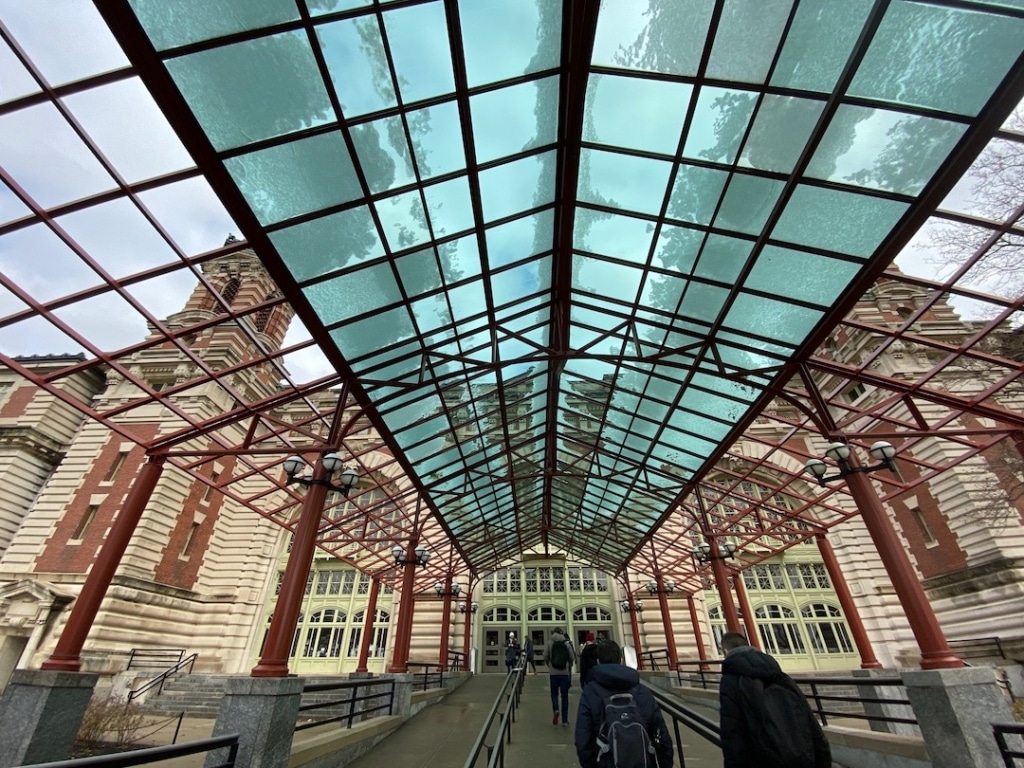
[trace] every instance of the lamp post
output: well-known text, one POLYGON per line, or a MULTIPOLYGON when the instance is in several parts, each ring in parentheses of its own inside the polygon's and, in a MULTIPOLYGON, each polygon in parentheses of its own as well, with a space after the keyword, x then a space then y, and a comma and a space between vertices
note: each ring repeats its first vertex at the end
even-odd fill
POLYGON ((628 613, 630 621, 632 635, 637 657, 638 668, 644 670, 643 658, 639 625, 639 618, 643 610, 643 602, 638 600, 624 599, 620 602, 620 606, 623 613, 628 613))
MULTIPOLYGON (((458 603, 459 612, 464 615, 464 630, 463 647, 464 671, 473 672, 470 656, 471 648, 472 617, 479 610, 479 603, 475 601, 469 602, 467 601, 458 603)), ((468 591, 472 592, 472 585, 468 591)))
POLYGON ((405 569, 403 576, 401 606, 391 667, 389 671, 393 673, 401 673, 407 671, 409 648, 410 648, 414 601, 413 594, 416 566, 424 566, 429 562, 431 555, 425 546, 418 543, 418 537, 414 536, 410 541, 407 548, 397 545, 391 550, 396 565, 405 569))
POLYGON ((403 566, 425 566, 429 561, 431 554, 425 547, 421 545, 414 548, 412 554, 408 554, 400 545, 396 545, 392 550, 392 554, 396 565, 403 566))
POLYGON ((667 597, 675 591, 675 585, 673 581, 663 579, 660 571, 655 571, 655 580, 648 583, 646 587, 649 594, 658 596, 670 665, 672 670, 676 670, 678 666, 678 658, 673 629, 670 610, 667 597))
POLYGON ((841 442, 831 443, 826 450, 826 457, 837 463, 839 470, 837 474, 827 476, 828 466, 819 459, 811 459, 805 466, 805 471, 815 477, 821 487, 836 479, 844 479, 904 610, 921 652, 921 669, 958 668, 964 664, 950 649, 922 586, 919 577, 891 523, 868 477, 868 473, 881 469, 896 471, 894 458, 897 450, 890 444, 880 440, 869 448, 872 457, 879 463, 869 466, 860 466, 849 445, 841 442))
POLYGON ((433 586, 438 597, 443 599, 443 608, 442 627, 439 652, 439 662, 444 670, 448 668, 449 647, 448 649, 451 614, 451 599, 458 596, 461 590, 461 585, 453 582, 450 573, 447 577, 447 590, 445 582, 439 581, 433 586))
POLYGON ((298 483, 307 487, 314 485, 321 485, 332 491, 338 492, 347 498, 358 477, 356 470, 352 468, 343 468, 343 461, 337 453, 333 452, 322 455, 320 460, 325 472, 325 476, 309 475, 298 475, 307 465, 300 456, 291 456, 282 463, 287 476, 285 486, 298 483), (330 479, 334 474, 340 471, 339 482, 335 483, 330 479))
POLYGON ((725 618, 727 630, 731 632, 742 633, 739 617, 736 611, 724 561, 733 558, 737 550, 736 546, 733 542, 709 536, 708 540, 697 544, 694 549, 694 556, 702 564, 710 563, 721 602, 722 611, 725 618))

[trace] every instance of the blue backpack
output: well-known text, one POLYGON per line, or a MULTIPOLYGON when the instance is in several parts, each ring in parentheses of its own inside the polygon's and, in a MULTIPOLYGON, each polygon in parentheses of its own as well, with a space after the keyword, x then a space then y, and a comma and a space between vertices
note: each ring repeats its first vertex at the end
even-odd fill
POLYGON ((594 685, 604 702, 604 712, 597 739, 599 766, 611 768, 658 768, 657 757, 648 727, 631 692, 612 693, 593 682, 589 684, 594 685))

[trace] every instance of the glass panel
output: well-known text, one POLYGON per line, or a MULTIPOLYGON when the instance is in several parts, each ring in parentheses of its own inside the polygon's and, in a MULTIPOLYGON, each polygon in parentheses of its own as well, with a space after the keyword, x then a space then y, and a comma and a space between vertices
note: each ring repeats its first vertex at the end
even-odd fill
POLYGON ((403 250, 427 241, 429 237, 426 225, 426 216, 424 212, 420 194, 415 191, 378 201, 375 206, 388 247, 393 251, 403 250))
POLYGON ((408 185, 415 181, 410 155, 401 119, 392 117, 371 123, 351 127, 351 134, 359 161, 371 193, 385 192, 393 188, 408 185))
POLYGON ((725 319, 725 325, 735 330, 797 345, 808 335, 820 319, 823 312, 761 297, 755 297, 740 292, 725 319))
MULTIPOLYGON (((551 274, 550 257, 545 257, 502 273, 493 279, 491 289, 494 302, 496 306, 519 300, 540 290, 549 290, 551 283, 551 274)), ((527 354, 532 348, 525 348, 522 354, 527 354)))
POLYGON ((907 204, 853 193, 800 185, 795 190, 772 233, 772 238, 857 256, 868 257, 889 233, 907 209, 907 204))
POLYGON ((671 166, 669 162, 602 151, 584 149, 581 153, 581 165, 578 194, 579 200, 654 215, 661 210, 671 166))
POLYGON ((573 291, 588 291, 598 295, 631 303, 635 302, 640 280, 643 274, 642 270, 578 255, 573 256, 573 291))
POLYGON ((739 165, 788 174, 792 171, 823 109, 824 102, 804 99, 768 95, 764 99, 756 115, 749 139, 744 147, 739 165))
POLYGON ((850 87, 850 95, 970 115, 977 114, 1021 53, 1024 36, 1024 20, 969 10, 905 2, 890 5, 850 87))
POLYGON ((383 255, 383 247, 368 209, 363 206, 271 233, 270 238, 295 278, 299 282, 320 276, 339 269, 356 266, 363 262, 383 255))
POLYGON ((476 158, 478 163, 484 163, 536 147, 554 143, 556 139, 559 85, 557 76, 471 96, 470 102, 476 158))
POLYGON ((432 2, 385 12, 384 19, 389 43, 403 102, 408 104, 454 91, 454 80, 444 5, 440 2, 432 2))
POLYGON ((827 93, 833 90, 860 34, 873 4, 872 0, 802 0, 799 6, 771 80, 772 85, 827 93))
POLYGON ((424 188, 424 189, 434 239, 472 228, 474 222, 469 186, 467 177, 464 176, 424 188))
POLYGON ((730 284, 734 283, 746 261, 754 244, 750 241, 714 234, 710 234, 707 239, 695 272, 695 276, 721 281, 730 284))
POLYGON ((440 274, 438 270, 436 254, 433 248, 428 248, 399 258, 396 262, 402 283, 408 296, 413 298, 427 292, 441 287, 442 283, 440 274))
POLYGON ((390 263, 352 271, 338 277, 308 286, 303 290, 314 310, 325 325, 331 325, 367 312, 373 312, 384 306, 398 303, 401 299, 390 263))
POLYGON ((614 214, 604 214, 591 219, 577 214, 574 242, 578 248, 612 256, 641 265, 647 264, 652 234, 654 227, 651 222, 629 216, 614 214))
POLYGON ((318 40, 338 99, 344 115, 348 118, 392 107, 397 103, 376 16, 372 16, 335 22, 317 27, 318 40))
POLYGON ((701 60, 711 16, 714 7, 703 0, 677 0, 653 3, 644 8, 634 0, 602 0, 592 60, 595 65, 606 65, 684 75, 695 75, 701 60))
POLYGON ((554 210, 547 210, 540 213, 520 219, 486 230, 486 239, 489 265, 495 269, 521 259, 552 249, 554 232, 554 210))
POLYGON ((711 58, 706 73, 709 78, 758 83, 764 82, 786 24, 794 0, 762 0, 758 2, 725 2, 716 34, 711 58))
POLYGON ((748 92, 705 86, 701 89, 693 119, 685 145, 683 156, 730 164, 734 160, 756 102, 756 94, 748 92))
POLYGON ((724 185, 728 177, 725 172, 707 168, 681 165, 678 170, 667 212, 670 217, 683 221, 699 224, 709 224, 719 201, 724 185))
POLYGON ((290 0, 229 0, 225 3, 212 4, 205 0, 129 0, 132 8, 157 50, 161 50, 200 41, 295 20, 299 18, 295 3, 290 0))
POLYGON ((714 223, 717 228, 736 230, 748 234, 759 234, 772 211, 784 186, 784 181, 740 174, 733 174, 722 204, 714 223))
POLYGON ((821 305, 828 306, 841 295, 860 269, 858 264, 776 247, 770 246, 764 249, 744 283, 744 287, 776 295, 821 305))
POLYGON ((485 223, 552 202, 554 195, 555 156, 552 151, 541 155, 526 158, 482 171, 479 175, 482 205, 485 223))
POLYGON ((167 68, 215 148, 222 150, 324 124, 333 118, 333 112, 308 41, 303 32, 289 32, 217 48, 166 61, 167 68))
POLYGON ((427 179, 440 175, 460 170, 466 167, 466 157, 461 135, 461 124, 457 105, 453 100, 442 104, 409 113, 408 120, 417 168, 422 178, 427 179))
POLYGON ((586 108, 589 119, 585 121, 583 136, 585 141, 624 147, 670 155, 675 155, 692 91, 691 85, 662 81, 594 74, 588 80, 586 108))
POLYGON ((468 85, 472 87, 556 67, 560 62, 562 3, 557 0, 533 0, 529 2, 510 3, 505 0, 475 0, 461 3, 459 8, 468 85))

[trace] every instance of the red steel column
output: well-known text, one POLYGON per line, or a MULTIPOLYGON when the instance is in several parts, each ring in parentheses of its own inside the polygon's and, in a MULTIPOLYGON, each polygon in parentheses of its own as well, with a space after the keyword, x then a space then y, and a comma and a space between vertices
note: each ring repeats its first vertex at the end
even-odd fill
POLYGON ((720 554, 717 538, 711 537, 708 540, 710 548, 708 555, 721 601, 722 612, 726 622, 727 631, 742 634, 742 629, 735 608, 726 568, 720 554))
POLYGON ((466 597, 464 617, 465 624, 464 628, 463 649, 463 659, 464 671, 470 671, 471 630, 473 613, 471 598, 473 593, 469 589, 466 597))
POLYGON ((439 662, 446 671, 448 668, 448 648, 450 628, 451 610, 452 575, 448 574, 445 580, 445 590, 443 600, 443 611, 440 646, 439 657, 439 662))
POLYGON ((638 614, 642 609, 642 605, 631 598, 628 600, 629 606, 629 612, 632 635, 637 658, 638 669, 642 670, 645 668, 643 660, 643 650, 641 647, 641 642, 638 619, 638 614))
POLYGON ((393 673, 402 673, 407 671, 415 600, 413 593, 415 581, 415 569, 417 565, 415 550, 418 543, 418 537, 413 537, 406 548, 403 580, 401 606, 396 629, 396 636, 391 667, 389 671, 393 673))
POLYGON ((284 677, 288 675, 287 661, 298 618, 305 595, 305 589, 316 546, 316 541, 328 488, 322 481, 328 476, 319 457, 313 468, 312 482, 307 488, 299 520, 293 536, 292 546, 273 613, 264 650, 258 663, 250 672, 251 677, 284 677))
POLYGON ((655 576, 658 597, 666 639, 670 667, 674 672, 678 667, 678 658, 677 651, 672 624, 672 620, 663 579, 661 573, 656 571, 655 576))
POLYGON ((705 662, 707 659, 706 651, 703 642, 699 619, 693 594, 689 593, 687 596, 688 607, 692 626, 700 660, 705 662))
POLYGON ((829 575, 838 599, 861 658, 861 668, 868 669, 879 669, 883 666, 875 657, 871 644, 847 583, 840 568, 832 547, 825 533, 819 533, 815 537, 825 568, 829 575))
POLYGON ((363 673, 368 672, 368 662, 370 645, 372 641, 376 616, 376 609, 380 585, 380 578, 374 577, 371 583, 369 601, 364 618, 363 634, 361 639, 358 663, 355 671, 363 673))
POLYGON ((81 666, 80 654, 108 588, 160 477, 167 457, 153 454, 142 467, 95 560, 53 652, 40 667, 45 670, 78 672, 81 666))
MULTIPOLYGON (((854 472, 846 477, 847 484, 903 608, 920 649, 922 658, 921 669, 958 668, 965 665, 950 649, 917 574, 890 521, 868 477, 863 472, 854 472)), ((856 468, 856 459, 851 455, 849 462, 850 468, 856 468)))
POLYGON ((733 583, 735 590, 743 615, 743 619, 746 630, 748 642, 752 647, 760 649, 760 641, 753 613, 740 572, 733 575, 733 583))

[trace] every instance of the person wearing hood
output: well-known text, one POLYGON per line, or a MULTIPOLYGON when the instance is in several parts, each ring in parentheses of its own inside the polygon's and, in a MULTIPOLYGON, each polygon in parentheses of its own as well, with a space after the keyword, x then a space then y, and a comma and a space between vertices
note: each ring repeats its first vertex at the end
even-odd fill
POLYGON ((798 694, 791 699, 794 711, 792 721, 784 723, 788 734, 785 741, 788 746, 798 745, 799 756, 784 764, 802 768, 828 768, 832 765, 829 745, 819 724, 796 683, 784 672, 773 657, 749 645, 745 636, 739 633, 727 632, 722 636, 721 645, 725 654, 719 691, 720 709, 720 733, 725 768, 759 768, 770 763, 770 744, 766 749, 764 729, 754 734, 752 722, 760 718, 751 710, 764 709, 765 687, 773 685, 782 686, 798 694))
POLYGON ((554 628, 545 647, 543 661, 549 670, 549 679, 551 699, 553 713, 552 724, 557 725, 559 721, 559 710, 563 726, 569 726, 569 690, 571 683, 571 670, 576 658, 575 649, 560 628, 554 628))
POLYGON ((587 684, 582 691, 577 717, 574 739, 577 755, 581 768, 599 768, 600 750, 597 743, 604 716, 606 698, 616 693, 631 693, 654 747, 658 768, 670 768, 673 764, 673 748, 672 739, 662 716, 660 708, 652 693, 641 684, 638 671, 621 663, 621 649, 614 640, 602 639, 596 643, 597 651, 597 664, 590 671, 587 684))
POLYGON ((588 683, 591 671, 597 664, 597 646, 593 632, 587 632, 584 643, 579 654, 579 672, 580 686, 583 687, 588 683))

